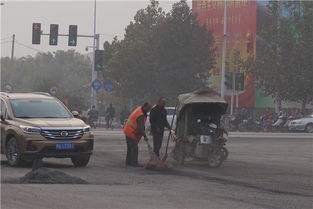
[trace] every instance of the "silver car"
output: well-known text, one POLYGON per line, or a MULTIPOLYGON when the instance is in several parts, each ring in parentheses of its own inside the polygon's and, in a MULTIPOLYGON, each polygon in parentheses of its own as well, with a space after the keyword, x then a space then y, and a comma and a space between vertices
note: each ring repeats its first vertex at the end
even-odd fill
POLYGON ((308 133, 313 133, 313 112, 305 117, 300 119, 293 120, 289 123, 288 128, 289 131, 304 131, 308 133))

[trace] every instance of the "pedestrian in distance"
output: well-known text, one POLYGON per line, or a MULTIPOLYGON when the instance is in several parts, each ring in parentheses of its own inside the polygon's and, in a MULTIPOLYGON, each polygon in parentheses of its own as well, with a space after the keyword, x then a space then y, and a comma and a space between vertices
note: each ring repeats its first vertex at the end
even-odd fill
POLYGON ((162 97, 160 97, 157 103, 152 109, 150 112, 150 117, 151 131, 153 138, 153 149, 155 154, 159 157, 159 153, 162 145, 164 134, 164 128, 168 128, 171 132, 171 128, 167 120, 167 112, 165 108, 165 106, 167 102, 166 98, 162 97))
POLYGON ((143 137, 147 142, 148 138, 145 132, 145 125, 147 118, 147 114, 151 109, 152 105, 150 103, 146 102, 141 106, 137 107, 130 115, 125 124, 123 130, 126 137, 127 148, 126 163, 127 166, 141 167, 143 166, 138 163, 138 144, 140 141, 142 137, 143 137))
POLYGON ((115 109, 112 104, 112 102, 109 107, 107 109, 105 113, 105 116, 107 129, 111 128, 112 130, 113 128, 113 122, 115 115, 115 109))

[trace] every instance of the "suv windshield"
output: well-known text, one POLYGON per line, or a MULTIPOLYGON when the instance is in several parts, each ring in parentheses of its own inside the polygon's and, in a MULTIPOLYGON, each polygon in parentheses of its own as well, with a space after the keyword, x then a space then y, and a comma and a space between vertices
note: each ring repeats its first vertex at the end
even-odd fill
POLYGON ((72 117, 68 110, 62 105, 59 101, 50 99, 37 99, 33 100, 29 99, 19 99, 15 100, 11 100, 11 102, 13 113, 16 118, 70 118, 72 117))

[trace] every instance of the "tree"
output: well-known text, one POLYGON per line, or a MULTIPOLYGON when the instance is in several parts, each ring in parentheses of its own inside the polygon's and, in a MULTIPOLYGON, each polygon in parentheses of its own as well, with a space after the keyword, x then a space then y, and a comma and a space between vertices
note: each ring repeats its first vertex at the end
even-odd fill
POLYGON ((70 105, 79 108, 84 109, 88 107, 89 96, 89 92, 84 89, 89 87, 90 81, 91 62, 84 56, 72 50, 68 51, 60 51, 44 53, 39 53, 34 57, 29 56, 15 59, 12 63, 8 57, 1 58, 1 82, 3 86, 7 83, 12 85, 14 89, 14 92, 27 92, 38 91, 49 92, 52 86, 58 86, 58 92, 56 96, 60 98, 67 97, 70 105))
POLYGON ((103 73, 104 77, 114 79, 119 85, 119 92, 121 96, 135 99, 136 104, 146 100, 153 101, 159 96, 165 96, 169 98, 175 98, 180 93, 192 90, 204 84, 198 75, 203 72, 208 71, 213 67, 214 61, 214 54, 211 49, 213 44, 213 38, 211 33, 207 32, 204 28, 199 26, 194 15, 185 0, 174 4, 170 13, 166 14, 159 6, 158 1, 151 1, 147 8, 139 10, 135 16, 133 21, 127 26, 124 39, 120 41, 113 41, 111 44, 105 43, 105 49, 109 49, 111 52, 107 61, 109 70, 103 73))
POLYGON ((268 12, 271 21, 266 22, 262 27, 260 36, 263 38, 263 51, 259 51, 255 60, 251 64, 250 72, 254 74, 257 78, 259 87, 264 89, 266 95, 271 95, 279 101, 281 100, 301 102, 304 110, 306 105, 313 101, 313 73, 312 69, 313 51, 312 42, 313 44, 313 2, 305 1, 289 1, 285 2, 271 1, 268 6, 268 12), (284 9, 284 13, 289 15, 281 16, 281 9, 284 9))

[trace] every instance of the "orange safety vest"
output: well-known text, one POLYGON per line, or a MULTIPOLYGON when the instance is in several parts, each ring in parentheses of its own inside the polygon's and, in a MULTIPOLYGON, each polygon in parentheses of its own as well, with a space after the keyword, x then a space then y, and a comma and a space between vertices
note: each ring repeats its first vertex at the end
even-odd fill
POLYGON ((143 114, 144 118, 144 125, 146 122, 147 117, 145 115, 142 110, 142 107, 137 107, 131 114, 125 124, 123 130, 125 135, 130 138, 138 141, 140 140, 142 136, 139 132, 139 128, 137 122, 138 117, 142 116, 143 114))

